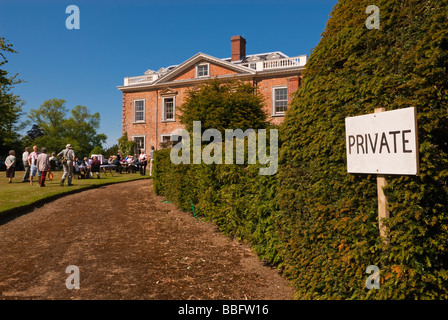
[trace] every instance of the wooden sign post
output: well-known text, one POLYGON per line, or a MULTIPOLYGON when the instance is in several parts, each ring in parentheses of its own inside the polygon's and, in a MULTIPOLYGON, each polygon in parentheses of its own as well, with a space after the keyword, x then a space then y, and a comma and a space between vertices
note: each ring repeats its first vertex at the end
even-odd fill
POLYGON ((385 196, 383 188, 387 186, 387 182, 385 176, 383 175, 377 175, 377 183, 378 205, 378 219, 380 236, 384 238, 387 238, 386 228, 384 224, 384 219, 385 219, 389 218, 390 214, 389 214, 387 197, 385 196))
MULTIPOLYGON (((378 220, 380 236, 385 239, 388 239, 387 236, 386 228, 384 224, 384 220, 390 217, 387 198, 384 192, 383 188, 387 186, 387 181, 385 175, 379 174, 377 176, 377 184, 378 206, 378 220)), ((376 108, 373 110, 377 113, 384 112, 386 108, 376 108)))
POLYGON ((387 186, 386 175, 419 175, 417 120, 416 108, 412 107, 385 112, 385 108, 375 108, 374 113, 355 117, 349 117, 345 119, 346 129, 346 139, 347 169, 348 173, 359 174, 375 174, 377 178, 378 212, 379 233, 381 237, 388 241, 384 220, 389 218, 388 202, 383 189, 387 186))

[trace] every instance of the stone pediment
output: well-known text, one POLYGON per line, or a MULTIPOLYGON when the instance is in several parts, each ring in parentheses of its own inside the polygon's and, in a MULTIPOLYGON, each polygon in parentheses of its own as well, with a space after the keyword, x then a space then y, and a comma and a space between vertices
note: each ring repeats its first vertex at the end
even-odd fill
POLYGON ((163 96, 168 96, 177 95, 178 93, 178 92, 170 88, 166 88, 161 91, 160 90, 160 95, 163 96))
POLYGON ((231 63, 199 52, 198 54, 189 59, 170 72, 158 79, 155 83, 157 84, 189 80, 203 79, 207 77, 198 77, 196 71, 196 66, 205 64, 209 66, 209 77, 212 78, 228 75, 249 74, 255 73, 252 69, 231 63))

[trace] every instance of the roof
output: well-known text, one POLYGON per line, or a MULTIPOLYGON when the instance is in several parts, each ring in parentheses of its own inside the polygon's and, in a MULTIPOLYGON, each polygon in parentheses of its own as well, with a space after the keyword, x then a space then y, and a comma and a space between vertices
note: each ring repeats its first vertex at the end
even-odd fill
POLYGON ((147 70, 144 76, 131 77, 125 78, 125 82, 124 86, 118 86, 118 90, 125 90, 134 88, 155 87, 159 87, 168 82, 179 83, 194 82, 203 81, 203 78, 175 80, 182 73, 198 63, 205 62, 209 62, 236 72, 241 77, 270 73, 271 74, 280 72, 284 73, 287 70, 291 71, 303 68, 306 63, 307 56, 290 57, 279 51, 271 52, 247 55, 242 59, 238 61, 231 61, 231 58, 220 59, 200 52, 178 65, 172 65, 165 68, 161 68, 157 71, 147 70), (260 70, 256 67, 254 68, 250 63, 263 62, 264 69, 260 70))
POLYGON ((290 58, 287 55, 279 51, 275 51, 273 52, 263 53, 247 55, 241 60, 233 62, 231 60, 231 58, 227 58, 221 59, 221 60, 229 62, 234 63, 247 63, 251 61, 262 60, 266 60, 284 58, 290 58), (276 56, 275 58, 273 57, 276 56))

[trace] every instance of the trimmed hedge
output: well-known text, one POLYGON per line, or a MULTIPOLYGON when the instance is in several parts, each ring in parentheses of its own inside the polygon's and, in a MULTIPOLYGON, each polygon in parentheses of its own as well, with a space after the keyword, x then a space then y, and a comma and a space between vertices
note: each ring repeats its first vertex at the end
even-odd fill
POLYGON ((280 159, 279 184, 279 203, 282 214, 278 228, 281 232, 280 251, 285 271, 295 283, 299 296, 307 298, 444 299, 448 298, 448 143, 448 40, 447 1, 399 1, 383 0, 374 2, 380 9, 381 22, 379 30, 368 30, 365 26, 365 10, 371 1, 341 1, 335 6, 322 39, 309 59, 303 85, 298 91, 281 129, 280 137, 283 141, 280 159), (373 113, 375 107, 385 107, 390 110, 416 106, 418 114, 420 153, 420 176, 387 177, 389 184, 385 191, 388 198, 391 217, 387 222, 390 233, 390 244, 386 245, 380 240, 378 230, 376 180, 374 176, 350 175, 346 173, 345 134, 344 117, 373 113), (368 265, 376 265, 380 268, 381 286, 379 290, 366 290, 364 283, 367 276, 364 271, 368 265))
POLYGON ((276 191, 277 183, 275 176, 259 176, 259 165, 214 164, 210 165, 202 164, 185 164, 173 165, 170 160, 171 149, 163 149, 155 152, 155 159, 153 168, 154 188, 156 194, 161 195, 177 204, 179 208, 187 212, 192 212, 192 203, 196 213, 199 217, 215 221, 220 231, 238 239, 250 242, 254 247, 257 253, 265 259, 273 263, 278 262, 272 218, 277 210, 274 199, 276 191))
POLYGON ((157 193, 177 203, 182 210, 191 211, 191 200, 200 215, 214 220, 223 232, 251 243, 262 258, 277 265, 296 288, 297 298, 316 299, 448 299, 448 30, 447 1, 379 0, 375 3, 380 9, 381 21, 380 30, 367 30, 365 9, 372 3, 362 0, 343 0, 335 6, 320 43, 314 50, 308 62, 303 85, 296 94, 278 135, 281 140, 279 172, 276 176, 259 176, 257 165, 172 165, 169 159, 169 149, 156 152, 154 187, 157 193), (387 244, 379 237, 377 205, 376 176, 346 174, 344 117, 373 113, 374 107, 385 107, 390 110, 416 106, 418 113, 420 156, 420 176, 387 177, 389 184, 385 190, 389 203, 391 218, 386 221, 390 240, 387 244), (366 267, 374 264, 380 268, 381 286, 379 290, 366 290, 366 267))

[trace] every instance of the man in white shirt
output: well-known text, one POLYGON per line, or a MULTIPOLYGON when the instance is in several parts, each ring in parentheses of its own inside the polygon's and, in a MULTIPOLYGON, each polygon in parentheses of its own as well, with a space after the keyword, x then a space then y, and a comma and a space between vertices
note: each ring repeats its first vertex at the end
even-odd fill
POLYGON ((38 180, 39 182, 41 174, 36 165, 38 156, 40 153, 36 150, 38 150, 38 147, 37 146, 33 146, 33 152, 31 152, 28 158, 28 162, 30 166, 30 185, 34 184, 33 183, 33 178, 37 173, 38 180))
POLYGON ((140 175, 146 175, 147 158, 147 154, 146 156, 145 152, 143 148, 139 157, 140 169, 140 175))

